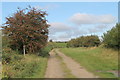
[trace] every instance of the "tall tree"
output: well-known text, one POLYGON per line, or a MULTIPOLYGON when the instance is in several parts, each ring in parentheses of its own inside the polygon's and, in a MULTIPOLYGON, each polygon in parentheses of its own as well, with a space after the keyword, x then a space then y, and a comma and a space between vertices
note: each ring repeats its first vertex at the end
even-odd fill
POLYGON ((49 24, 47 22, 46 17, 47 13, 45 11, 39 10, 33 7, 29 6, 29 7, 25 9, 20 9, 19 7, 16 13, 15 13, 11 16, 6 18, 7 20, 5 24, 7 25, 4 27, 3 28, 4 33, 8 35, 7 36, 11 39, 10 45, 11 43, 11 48, 15 50, 17 49, 19 51, 25 54, 26 53, 30 52, 31 53, 36 52, 38 51, 46 45, 48 37, 48 30, 49 24))

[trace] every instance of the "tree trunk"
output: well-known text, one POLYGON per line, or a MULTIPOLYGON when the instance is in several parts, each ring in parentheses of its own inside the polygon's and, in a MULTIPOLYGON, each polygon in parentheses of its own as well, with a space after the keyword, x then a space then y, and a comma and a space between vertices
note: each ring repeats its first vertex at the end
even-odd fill
POLYGON ((25 57, 25 45, 23 45, 23 51, 25 57))

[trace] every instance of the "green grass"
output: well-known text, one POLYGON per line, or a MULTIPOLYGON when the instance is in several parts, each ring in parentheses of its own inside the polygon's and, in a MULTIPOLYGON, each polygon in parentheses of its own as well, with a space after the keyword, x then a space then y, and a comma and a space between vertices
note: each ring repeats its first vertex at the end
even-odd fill
POLYGON ((60 42, 62 43, 56 42, 50 42, 47 44, 53 48, 65 48, 67 45, 67 43, 64 43, 60 42))
POLYGON ((103 78, 108 78, 108 77, 110 78, 117 77, 112 73, 108 71, 117 71, 118 69, 118 55, 117 53, 119 52, 109 49, 107 49, 99 47, 97 48, 65 48, 59 49, 68 56, 72 57, 73 59, 80 63, 80 65, 84 67, 89 71, 94 73, 94 74, 99 76, 103 78))
POLYGON ((67 43, 53 43, 55 46, 61 48, 66 47, 67 43))

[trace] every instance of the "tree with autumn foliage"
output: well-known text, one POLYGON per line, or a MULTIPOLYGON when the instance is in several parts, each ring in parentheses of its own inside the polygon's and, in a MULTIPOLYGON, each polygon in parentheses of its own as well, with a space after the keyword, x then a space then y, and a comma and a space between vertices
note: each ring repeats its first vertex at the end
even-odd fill
POLYGON ((6 18, 7 20, 5 24, 7 25, 4 28, 3 26, 3 31, 10 39, 11 40, 10 43, 11 46, 10 47, 15 50, 19 50, 18 51, 25 54, 26 53, 34 53, 38 52, 46 45, 48 37, 48 30, 49 24, 48 24, 46 19, 47 13, 45 11, 39 10, 33 7, 29 6, 29 7, 25 9, 20 9, 19 7, 16 13, 15 13, 11 16, 6 18))

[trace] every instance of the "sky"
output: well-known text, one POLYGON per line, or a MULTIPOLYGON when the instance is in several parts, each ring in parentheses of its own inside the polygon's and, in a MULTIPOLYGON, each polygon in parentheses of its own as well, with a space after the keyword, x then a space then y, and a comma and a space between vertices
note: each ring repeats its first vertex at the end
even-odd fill
POLYGON ((49 31, 49 40, 51 39, 54 41, 67 41, 71 39, 72 38, 74 38, 82 36, 91 35, 91 34, 94 35, 102 36, 103 34, 104 33, 112 28, 118 21, 118 3, 116 2, 2 2, 2 24, 5 23, 6 20, 5 17, 8 17, 12 15, 17 9, 19 7, 23 9, 27 7, 29 6, 27 5, 31 5, 31 6, 36 8, 37 9, 42 9, 46 11, 47 11, 48 15, 46 18, 47 19, 49 24, 50 24, 49 31))

